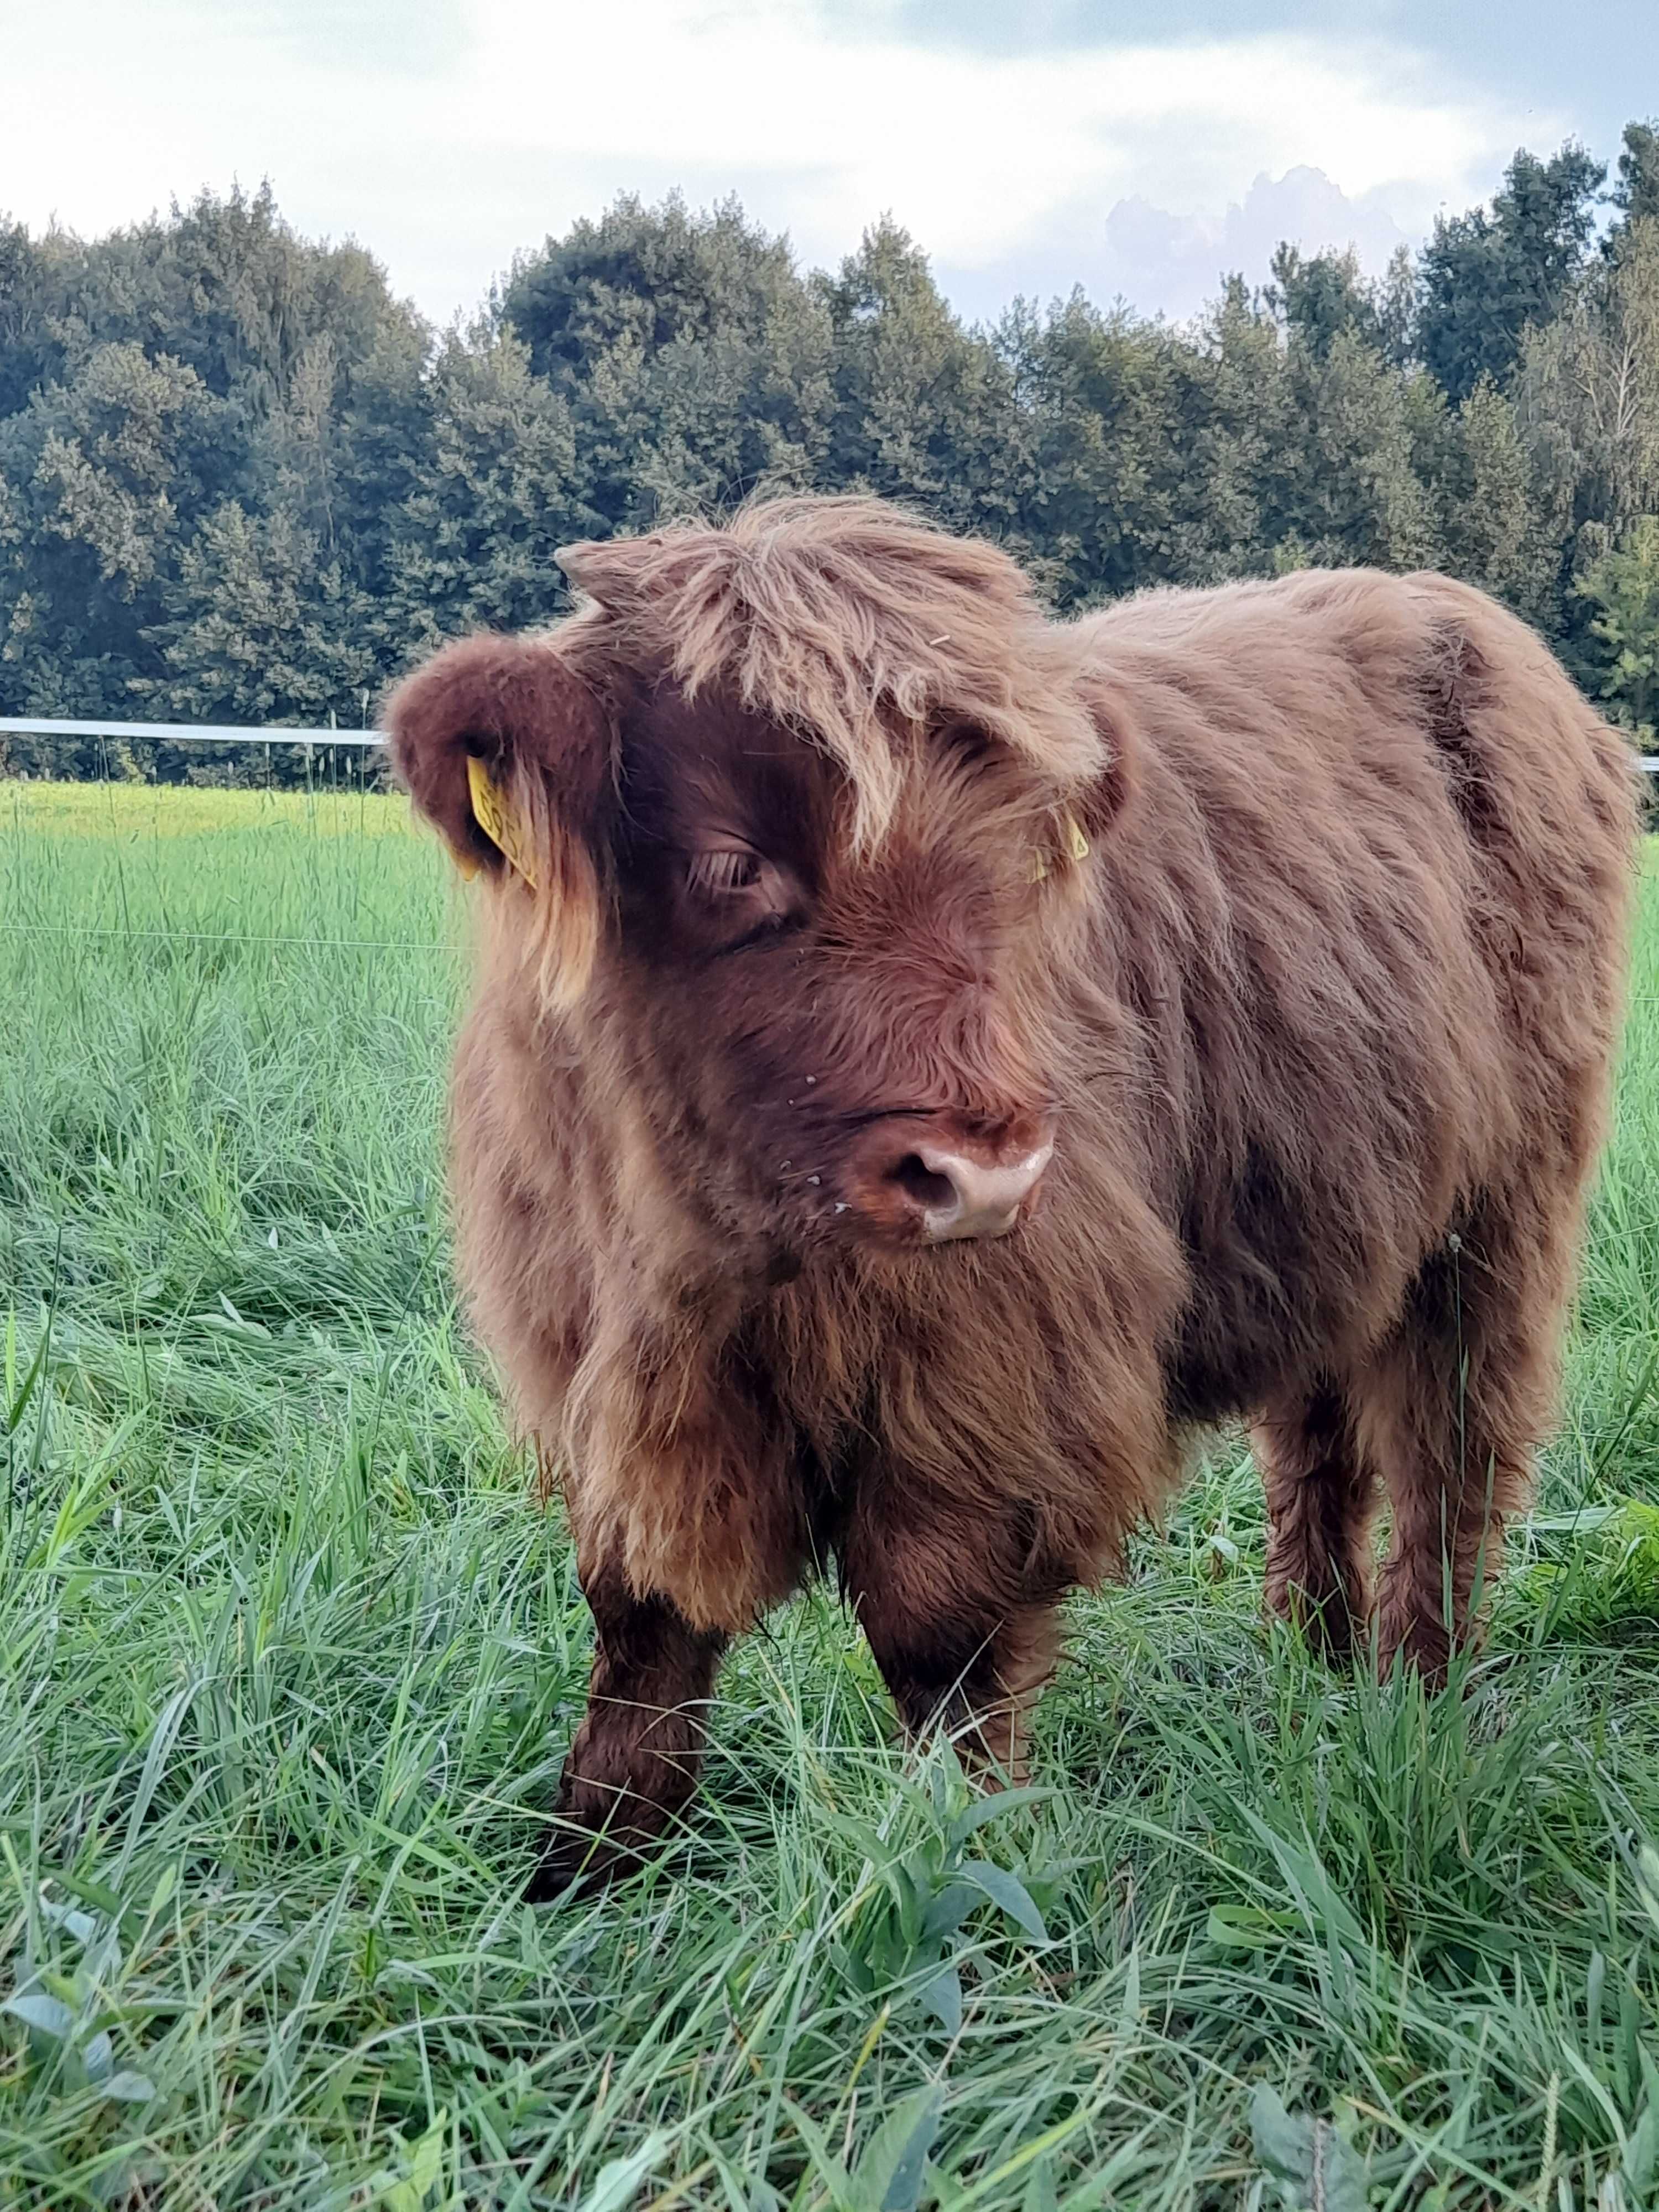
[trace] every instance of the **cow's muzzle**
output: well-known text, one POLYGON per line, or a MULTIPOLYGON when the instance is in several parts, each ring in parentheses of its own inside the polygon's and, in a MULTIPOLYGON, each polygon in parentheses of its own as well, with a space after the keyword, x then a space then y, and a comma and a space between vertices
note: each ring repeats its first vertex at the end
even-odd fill
POLYGON ((895 1116, 874 1124, 863 1133, 846 1183, 848 1200, 861 1225, 905 1243, 935 1243, 1006 1236, 1034 1205, 1054 1150, 1052 1118, 1025 1115, 992 1139, 966 1133, 939 1117, 895 1116))

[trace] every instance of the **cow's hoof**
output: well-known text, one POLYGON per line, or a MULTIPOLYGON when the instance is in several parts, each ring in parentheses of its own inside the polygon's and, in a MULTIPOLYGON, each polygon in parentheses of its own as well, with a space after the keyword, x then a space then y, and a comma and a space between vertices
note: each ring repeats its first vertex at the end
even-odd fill
POLYGON ((526 1901, 533 1905, 548 1903, 574 1893, 595 1890, 606 1885, 622 1870, 616 1849, 598 1834, 567 1828, 555 1831, 522 1892, 526 1901))

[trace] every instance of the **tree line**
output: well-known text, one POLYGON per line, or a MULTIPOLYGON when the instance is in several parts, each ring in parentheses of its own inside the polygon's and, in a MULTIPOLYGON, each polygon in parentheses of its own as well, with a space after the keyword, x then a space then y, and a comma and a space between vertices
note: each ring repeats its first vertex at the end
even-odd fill
MULTIPOLYGON (((359 726, 385 684, 435 641, 474 626, 537 623, 562 607, 556 548, 781 489, 869 489, 1003 542, 1064 613, 1147 586, 1271 574, 1310 563, 1443 568, 1491 590, 1542 633, 1604 709, 1650 749, 1659 714, 1659 127, 1632 123, 1611 173, 1579 146, 1515 155, 1490 204, 1439 221, 1425 248, 1369 280, 1350 256, 1280 248, 1262 288, 1231 277, 1197 324, 1181 328, 1085 297, 1015 304, 991 327, 963 324, 904 230, 880 222, 836 273, 807 272, 733 201, 707 213, 627 198, 518 259, 472 323, 437 332, 400 301, 368 251, 298 237, 266 190, 215 196, 93 241, 0 220, 0 714, 359 726)), ((27 772, 85 770, 92 750, 12 740, 0 763, 27 772)))

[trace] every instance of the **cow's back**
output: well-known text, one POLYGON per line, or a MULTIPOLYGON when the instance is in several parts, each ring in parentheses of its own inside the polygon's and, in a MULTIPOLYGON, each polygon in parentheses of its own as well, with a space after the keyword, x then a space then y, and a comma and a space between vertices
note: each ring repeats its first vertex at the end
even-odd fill
POLYGON ((1100 848, 1094 957, 1139 1020, 1146 1155, 1213 1309, 1198 1334, 1228 1351, 1229 1371, 1193 1370, 1194 1411, 1209 1413, 1250 1395, 1264 1332, 1278 1332, 1292 1361, 1304 1345, 1362 1341, 1387 1325, 1431 1242, 1474 1192, 1583 1181, 1600 1138, 1625 970, 1635 811, 1629 756, 1532 633, 1480 592, 1438 577, 1310 571, 1277 582, 1142 595, 1074 625, 1080 679, 1129 704, 1136 729, 1133 802, 1100 848))

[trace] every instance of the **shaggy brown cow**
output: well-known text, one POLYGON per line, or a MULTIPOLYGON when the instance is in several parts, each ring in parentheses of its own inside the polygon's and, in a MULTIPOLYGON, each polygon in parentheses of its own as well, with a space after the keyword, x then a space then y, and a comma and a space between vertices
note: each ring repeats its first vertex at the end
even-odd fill
POLYGON ((1203 592, 1158 592, 1065 626, 1047 621, 1012 562, 866 500, 800 500, 560 556, 586 603, 544 635, 474 638, 444 649, 392 699, 395 757, 419 805, 489 886, 480 977, 453 1079, 453 1166, 461 1272, 477 1322, 565 1496, 599 1638, 588 1712, 570 1750, 542 1893, 653 1835, 690 1791, 720 1653, 830 1553, 908 1725, 945 1716, 1014 1768, 1027 1706, 1052 1666, 1061 1595, 1111 1570, 1130 1526, 1169 1498, 1194 1430, 1224 1415, 1253 1418, 1271 1512, 1268 1597, 1335 1653, 1372 1619, 1369 1544, 1379 1486, 1393 1509, 1374 1621, 1379 1654, 1442 1674, 1487 1543, 1526 1493, 1530 1455, 1550 1419, 1557 1351, 1619 1024, 1635 801, 1627 755, 1531 634, 1480 593, 1437 576, 1316 572, 1203 592))

